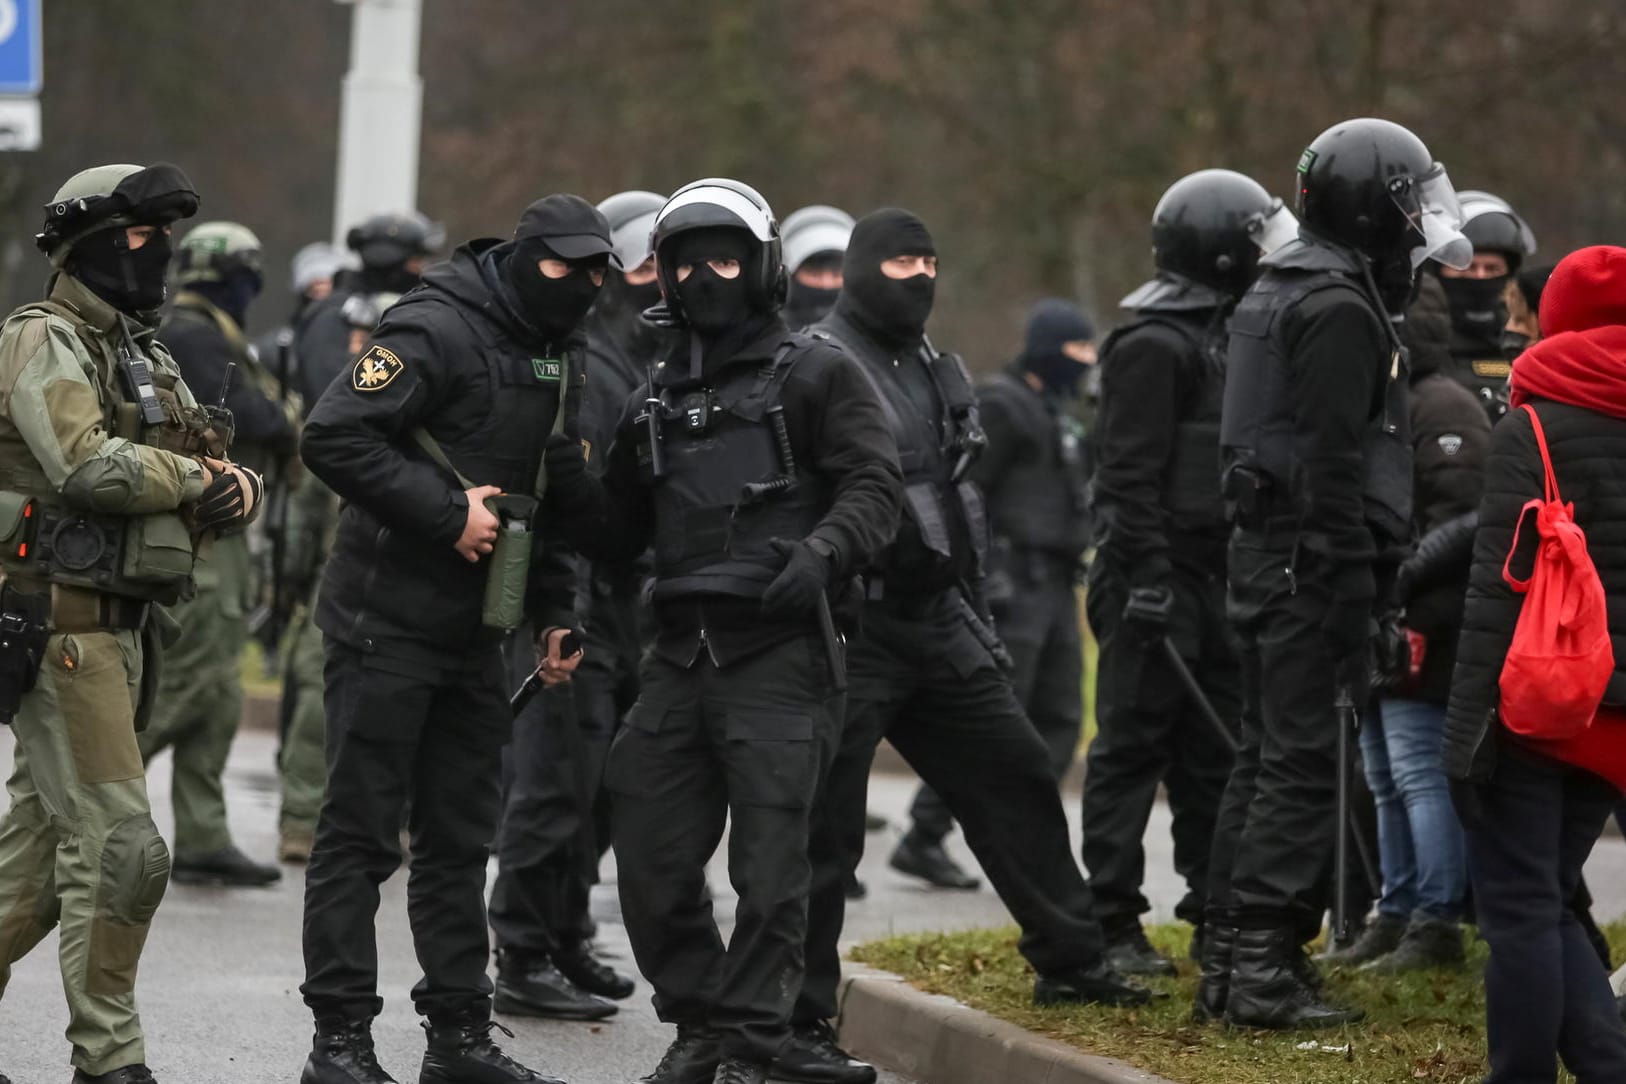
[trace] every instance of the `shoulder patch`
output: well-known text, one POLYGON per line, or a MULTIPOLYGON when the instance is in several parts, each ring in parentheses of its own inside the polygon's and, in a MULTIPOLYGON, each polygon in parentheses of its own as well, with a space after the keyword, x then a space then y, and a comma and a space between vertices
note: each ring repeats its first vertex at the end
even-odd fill
POLYGON ((1438 436, 1438 444, 1444 454, 1450 456, 1457 455, 1463 444, 1463 439, 1459 434, 1449 433, 1438 436))
POLYGON ((356 362, 353 371, 353 387, 360 392, 375 392, 383 389, 405 369, 404 363, 390 350, 375 344, 368 349, 356 362))

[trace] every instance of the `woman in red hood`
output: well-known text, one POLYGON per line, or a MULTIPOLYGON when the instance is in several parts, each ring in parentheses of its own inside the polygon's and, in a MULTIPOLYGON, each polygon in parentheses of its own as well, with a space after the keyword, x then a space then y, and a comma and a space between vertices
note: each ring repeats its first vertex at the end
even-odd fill
MULTIPOLYGON (((1481 933, 1491 949, 1485 977, 1491 1084, 1554 1082, 1559 1058, 1580 1082, 1626 1081, 1626 1035, 1604 969, 1567 903, 1575 894, 1583 866, 1613 805, 1626 787, 1626 249, 1600 245, 1574 252, 1557 265, 1541 297, 1541 339, 1514 362, 1511 411, 1493 433, 1472 572, 1447 721, 1444 762, 1468 837, 1469 865, 1481 933), (1525 504, 1544 497, 1544 469, 1526 402, 1541 420, 1562 498, 1572 505, 1604 589, 1615 666, 1597 714, 1580 736, 1556 742, 1517 736, 1498 719, 1499 679, 1524 599, 1504 583, 1503 571, 1525 504)), ((1516 575, 1529 574, 1537 534, 1528 521, 1511 564, 1516 575)))

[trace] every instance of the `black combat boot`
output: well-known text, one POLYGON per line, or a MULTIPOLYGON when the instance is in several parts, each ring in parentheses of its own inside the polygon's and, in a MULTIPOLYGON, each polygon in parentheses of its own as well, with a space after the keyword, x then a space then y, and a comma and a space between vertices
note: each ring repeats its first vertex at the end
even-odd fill
MULTIPOLYGON (((112 1070, 106 1073, 95 1075, 88 1074, 81 1070, 76 1070, 71 1084, 156 1084, 155 1079, 147 1066, 140 1063, 112 1070)), ((9 1079, 0 1074, 0 1084, 9 1084, 9 1079)))
POLYGON ((369 1020, 354 1020, 339 1016, 317 1017, 312 1051, 300 1077, 300 1084, 396 1084, 393 1077, 383 1070, 376 1058, 369 1020))
POLYGON ((571 1020, 600 1020, 616 1014, 619 1008, 613 1003, 579 989, 546 955, 509 950, 499 950, 493 1009, 501 1014, 571 1020))
POLYGON ((232 844, 218 850, 200 854, 176 854, 172 860, 171 878, 175 883, 220 885, 231 887, 263 887, 280 881, 282 874, 278 866, 257 864, 232 844))
POLYGON ((477 1011, 467 1011, 428 1020, 423 1024, 428 1034, 428 1043, 420 1073, 419 1084, 565 1084, 561 1080, 534 1072, 506 1055, 489 1036, 493 1028, 512 1038, 512 1032, 477 1011))
POLYGON ((1280 1030, 1304 1028, 1331 1028, 1359 1022, 1365 1015, 1361 1011, 1341 1009, 1327 1004, 1299 977, 1294 961, 1301 956, 1296 940, 1288 929, 1243 929, 1238 931, 1226 1008, 1226 1021, 1232 1025, 1280 1030))
POLYGON ((889 858, 889 866, 897 871, 926 881, 935 887, 950 889, 973 890, 980 886, 980 880, 963 869, 947 854, 940 841, 928 839, 911 829, 901 839, 889 858))
POLYGON ((1224 1018, 1237 934, 1236 927, 1206 922, 1201 932, 1200 977, 1193 1009, 1193 1019, 1200 1023, 1217 1021, 1224 1018))
POLYGON ((797 1026, 790 1041, 772 1065, 773 1080, 793 1082, 797 1084, 872 1084, 878 1078, 874 1067, 853 1057, 836 1044, 834 1031, 827 1022, 820 1021, 813 1024, 797 1026))
POLYGON ((1131 976, 1172 976, 1177 972, 1174 964, 1155 950, 1150 944, 1143 929, 1137 921, 1126 926, 1107 932, 1105 954, 1107 964, 1120 975, 1131 976))
POLYGON ((747 1060, 726 1054, 721 1060, 712 1079, 713 1084, 764 1084, 767 1078, 768 1065, 747 1060))
POLYGON ((1395 951, 1360 966, 1360 971, 1384 974, 1394 974, 1412 971, 1461 968, 1465 963, 1465 953, 1460 926, 1456 922, 1414 915, 1395 951))
POLYGON ((699 1025, 679 1024, 676 1037, 670 1045, 653 1072, 639 1079, 638 1084, 711 1084, 722 1058, 718 1034, 714 1031, 699 1025))
POLYGON ((1363 964, 1392 952, 1398 947, 1407 927, 1407 919, 1380 913, 1364 928, 1354 942, 1344 947, 1330 950, 1318 956, 1319 962, 1328 966, 1343 967, 1363 964))
POLYGON ((634 980, 610 967, 593 955, 589 941, 578 941, 563 945, 552 954, 552 962, 561 974, 580 990, 599 997, 620 1000, 631 996, 637 987, 634 980))
POLYGON ((1103 1004, 1117 1006, 1134 1006, 1148 1004, 1153 998, 1152 991, 1132 984, 1101 959, 1090 966, 1037 977, 1034 988, 1033 1003, 1039 1006, 1062 1004, 1103 1004))

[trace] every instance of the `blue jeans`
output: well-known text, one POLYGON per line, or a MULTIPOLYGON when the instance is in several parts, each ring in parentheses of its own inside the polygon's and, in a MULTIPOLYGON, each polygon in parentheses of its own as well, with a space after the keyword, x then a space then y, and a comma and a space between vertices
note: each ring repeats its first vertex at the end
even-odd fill
POLYGON ((1383 892, 1378 907, 1381 914, 1407 919, 1413 915, 1452 922, 1461 920, 1467 882, 1463 830, 1451 802, 1442 763, 1442 737, 1446 707, 1417 700, 1383 699, 1378 710, 1363 718, 1360 739, 1366 778, 1376 804, 1383 892))

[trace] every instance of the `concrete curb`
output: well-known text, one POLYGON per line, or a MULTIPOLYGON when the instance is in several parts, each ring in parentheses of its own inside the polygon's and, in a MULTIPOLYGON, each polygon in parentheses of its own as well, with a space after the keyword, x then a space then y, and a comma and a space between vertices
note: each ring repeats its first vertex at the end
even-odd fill
POLYGON ((841 1045, 855 1055, 887 1069, 930 1084, 1175 1084, 1115 1059, 1088 1054, 966 1006, 946 996, 923 993, 893 974, 845 961, 839 999, 838 1030, 841 1045))

